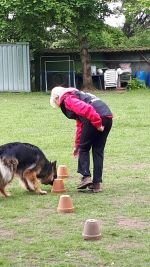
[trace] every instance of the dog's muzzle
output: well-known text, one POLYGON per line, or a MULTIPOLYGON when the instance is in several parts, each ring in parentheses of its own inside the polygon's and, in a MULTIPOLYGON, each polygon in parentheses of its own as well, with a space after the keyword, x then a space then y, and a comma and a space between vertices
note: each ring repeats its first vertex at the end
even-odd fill
MULTIPOLYGON (((49 177, 49 178, 41 178, 41 183, 46 185, 53 185, 53 183, 55 178, 54 177, 49 177)), ((56 177, 57 178, 57 177, 56 177)))

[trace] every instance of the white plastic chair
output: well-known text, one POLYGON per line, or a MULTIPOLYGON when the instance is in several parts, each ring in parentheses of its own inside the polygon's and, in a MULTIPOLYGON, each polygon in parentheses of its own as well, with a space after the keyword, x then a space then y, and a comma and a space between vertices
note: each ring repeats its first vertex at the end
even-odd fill
POLYGON ((114 69, 109 69, 105 71, 104 74, 104 88, 106 91, 106 88, 115 88, 113 87, 117 88, 118 82, 118 74, 116 70, 114 69))

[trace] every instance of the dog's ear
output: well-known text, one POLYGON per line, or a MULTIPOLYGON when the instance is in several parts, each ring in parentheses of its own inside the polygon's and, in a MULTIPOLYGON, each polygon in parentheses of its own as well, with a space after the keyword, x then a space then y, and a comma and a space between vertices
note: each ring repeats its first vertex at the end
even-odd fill
POLYGON ((53 176, 55 180, 57 177, 57 169, 56 165, 57 161, 55 161, 51 163, 52 165, 53 176))
POLYGON ((56 168, 57 161, 55 161, 51 163, 54 168, 56 168))

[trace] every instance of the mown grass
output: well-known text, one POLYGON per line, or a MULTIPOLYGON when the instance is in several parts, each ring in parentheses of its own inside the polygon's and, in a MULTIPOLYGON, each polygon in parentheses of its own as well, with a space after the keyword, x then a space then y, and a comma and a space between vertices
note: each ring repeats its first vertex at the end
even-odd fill
POLYGON ((31 266, 74 267, 101 267, 105 266, 126 267, 146 267, 150 265, 149 250, 149 193, 150 163, 149 159, 150 143, 149 129, 150 121, 150 90, 141 90, 143 91, 121 93, 94 91, 100 98, 109 104, 114 114, 113 127, 107 142, 105 153, 104 173, 103 177, 104 183, 104 191, 99 194, 82 193, 77 192, 76 187, 79 181, 79 176, 76 172, 77 162, 72 156, 73 144, 75 130, 74 121, 67 120, 60 111, 49 107, 49 95, 44 93, 32 93, 26 94, 18 93, 0 93, 0 144, 16 141, 29 142, 39 146, 50 160, 57 159, 58 164, 67 164, 71 177, 64 184, 73 201, 75 212, 71 214, 57 214, 57 207, 60 195, 51 192, 49 186, 42 186, 43 189, 47 189, 48 193, 45 197, 29 193, 20 187, 17 178, 8 186, 12 196, 6 199, 0 196, 0 266, 14 266, 18 267, 31 266), (102 238, 98 241, 83 241, 82 232, 85 220, 91 218, 100 219, 102 238))

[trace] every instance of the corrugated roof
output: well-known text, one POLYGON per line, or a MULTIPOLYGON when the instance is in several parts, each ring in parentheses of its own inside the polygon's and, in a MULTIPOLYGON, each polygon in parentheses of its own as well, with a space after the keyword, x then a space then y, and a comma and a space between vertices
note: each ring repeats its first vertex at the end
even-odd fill
MULTIPOLYGON (((139 52, 146 51, 150 52, 150 47, 137 47, 135 48, 103 48, 89 49, 89 52, 92 53, 110 53, 123 52, 121 53, 126 52, 139 52)), ((79 50, 75 49, 63 49, 61 48, 51 49, 45 48, 47 49, 43 49, 39 52, 42 53, 79 53, 79 50)))
POLYGON ((145 51, 150 51, 150 47, 139 47, 135 48, 105 48, 97 49, 93 49, 90 51, 97 52, 127 52, 134 51, 132 52, 145 51))

